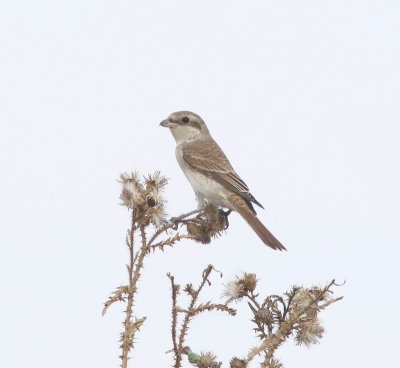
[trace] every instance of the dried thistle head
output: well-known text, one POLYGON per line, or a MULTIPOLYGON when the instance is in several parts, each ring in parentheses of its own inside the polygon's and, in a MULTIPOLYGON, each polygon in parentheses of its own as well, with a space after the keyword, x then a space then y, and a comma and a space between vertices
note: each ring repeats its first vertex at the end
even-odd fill
POLYGON ((315 302, 315 298, 322 294, 322 290, 317 288, 310 289, 293 287, 292 292, 294 295, 292 299, 292 306, 291 311, 298 312, 302 310, 306 309, 305 314, 306 318, 315 318, 319 310, 318 306, 318 302, 315 302))
POLYGON ((236 276, 237 280, 230 282, 226 285, 225 284, 225 289, 222 296, 228 298, 227 303, 228 303, 234 300, 238 301, 239 300, 248 294, 248 292, 252 292, 255 290, 257 283, 257 279, 255 273, 245 273, 240 277, 236 276))
POLYGON ((292 301, 292 306, 291 311, 295 312, 299 312, 303 310, 306 310, 305 314, 310 318, 315 317, 318 311, 318 305, 314 302, 314 298, 312 294, 308 289, 302 288, 293 288, 294 295, 292 301))
POLYGON ((194 239, 198 242, 204 244, 209 244, 211 241, 211 237, 208 230, 207 229, 203 224, 198 221, 192 221, 187 223, 187 233, 195 237, 194 239))
POLYGON ((150 174, 146 177, 145 178, 146 187, 150 190, 160 191, 161 190, 167 185, 168 181, 163 175, 161 175, 160 171, 157 171, 153 173, 155 174, 150 174))
POLYGON ((243 283, 245 290, 249 291, 250 292, 254 292, 255 289, 257 285, 257 281, 256 274, 252 273, 244 273, 244 274, 241 279, 243 283))
POLYGON ((215 232, 219 232, 225 230, 227 227, 227 217, 225 213, 219 208, 215 205, 211 203, 207 203, 203 210, 203 214, 209 225, 211 230, 215 232))
POLYGON ((122 190, 120 196, 123 205, 129 209, 135 211, 136 221, 143 225, 147 225, 150 223, 159 228, 166 220, 165 205, 166 201, 163 197, 161 192, 167 183, 167 179, 157 171, 154 174, 144 178, 143 183, 139 178, 137 172, 133 172, 130 174, 125 173, 121 174, 119 182, 122 184, 122 190))
POLYGON ((130 174, 126 173, 121 173, 119 182, 122 184, 122 190, 120 196, 121 201, 122 199, 122 205, 124 205, 130 209, 139 208, 144 204, 145 200, 144 193, 144 189, 142 184, 139 179, 137 171, 130 174))
POLYGON ((164 203, 166 202, 161 193, 168 182, 168 181, 165 177, 161 175, 159 171, 156 171, 154 174, 150 174, 146 177, 144 177, 144 183, 147 201, 150 207, 154 207, 155 205, 164 203))
POLYGON ((217 368, 221 367, 222 363, 221 362, 217 362, 216 358, 215 354, 214 356, 211 352, 207 352, 205 353, 201 353, 200 356, 199 360, 196 365, 199 368, 217 368))
POLYGON ((245 360, 235 357, 231 359, 230 364, 230 368, 246 368, 247 366, 245 360))
POLYGON ((297 344, 300 345, 305 344, 308 348, 312 344, 317 344, 322 337, 324 332, 324 329, 317 318, 302 322, 300 322, 297 328, 295 339, 297 344))
POLYGON ((227 217, 215 205, 211 204, 207 204, 201 213, 195 218, 189 220, 186 224, 188 233, 191 235, 195 236, 195 240, 203 244, 209 244, 212 238, 222 234, 222 232, 226 230, 227 226, 227 217))
POLYGON ((255 313, 255 318, 256 320, 261 322, 264 324, 269 325, 273 323, 274 321, 274 316, 270 309, 265 307, 260 309, 255 313))
POLYGON ((164 223, 165 223, 167 215, 163 204, 159 204, 152 207, 149 207, 146 212, 146 216, 149 218, 151 223, 157 228, 161 227, 164 223))
POLYGON ((309 291, 308 289, 304 288, 299 288, 295 287, 291 290, 294 295, 292 299, 292 301, 293 305, 297 308, 304 308, 308 307, 313 300, 313 296, 309 291))
POLYGON ((238 279, 239 280, 232 281, 225 285, 225 288, 223 292, 222 297, 226 297, 227 299, 226 303, 228 303, 232 301, 237 301, 242 299, 247 293, 242 282, 238 279))

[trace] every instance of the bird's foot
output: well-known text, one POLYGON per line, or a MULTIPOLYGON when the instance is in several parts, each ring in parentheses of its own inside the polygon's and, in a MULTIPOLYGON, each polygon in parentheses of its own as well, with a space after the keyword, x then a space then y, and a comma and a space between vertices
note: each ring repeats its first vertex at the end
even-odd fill
POLYGON ((174 227, 173 227, 176 231, 179 222, 188 217, 198 213, 202 211, 200 209, 196 209, 196 210, 189 212, 185 214, 183 214, 179 216, 170 218, 170 222, 174 223, 174 227))
POLYGON ((229 226, 229 224, 228 217, 232 211, 232 210, 228 209, 230 210, 225 211, 221 208, 220 207, 219 212, 222 217, 224 217, 225 225, 225 231, 229 226))
POLYGON ((233 210, 228 209, 230 210, 224 211, 221 207, 219 210, 221 214, 222 215, 226 217, 228 217, 232 211, 233 210))

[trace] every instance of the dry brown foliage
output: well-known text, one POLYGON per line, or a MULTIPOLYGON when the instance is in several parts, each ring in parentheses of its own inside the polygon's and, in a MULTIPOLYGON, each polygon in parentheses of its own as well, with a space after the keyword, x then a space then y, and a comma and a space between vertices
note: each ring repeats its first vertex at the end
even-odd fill
MULTIPOLYGON (((190 363, 198 368, 220 368, 222 364, 212 352, 196 354, 185 343, 191 320, 201 313, 213 311, 219 311, 235 317, 237 311, 228 304, 246 299, 253 316, 252 321, 260 343, 249 350, 243 358, 233 357, 230 362, 230 368, 245 368, 257 357, 261 357, 261 368, 279 368, 284 366, 274 356, 278 347, 292 335, 297 344, 309 346, 318 342, 323 337, 324 329, 318 317, 320 312, 330 305, 342 299, 342 297, 334 298, 332 288, 337 285, 334 280, 323 287, 294 287, 282 295, 270 295, 261 300, 257 288, 257 276, 253 273, 246 273, 226 285, 223 295, 226 299, 226 303, 218 303, 211 301, 199 303, 199 296, 206 285, 211 286, 210 275, 214 272, 223 275, 210 264, 203 272, 199 285, 195 287, 189 283, 182 290, 190 299, 189 306, 183 307, 178 305, 178 298, 181 289, 172 275, 168 274, 171 285, 172 307, 172 322, 171 335, 174 358, 174 368, 181 368, 183 356, 187 356, 190 363)), ((166 247, 172 247, 183 239, 190 239, 202 244, 208 244, 214 238, 224 233, 228 226, 228 214, 212 205, 208 205, 201 211, 195 211, 167 220, 162 192, 168 180, 158 172, 142 178, 135 172, 129 174, 124 173, 119 177, 122 188, 120 197, 122 204, 127 207, 131 215, 130 226, 127 232, 126 243, 129 254, 129 260, 126 266, 128 277, 127 283, 116 288, 104 304, 103 316, 114 302, 126 303, 125 314, 123 324, 124 328, 120 336, 121 368, 128 368, 129 355, 134 346, 136 336, 147 317, 137 317, 134 306, 138 290, 138 284, 146 257, 158 250, 164 251, 166 247)))

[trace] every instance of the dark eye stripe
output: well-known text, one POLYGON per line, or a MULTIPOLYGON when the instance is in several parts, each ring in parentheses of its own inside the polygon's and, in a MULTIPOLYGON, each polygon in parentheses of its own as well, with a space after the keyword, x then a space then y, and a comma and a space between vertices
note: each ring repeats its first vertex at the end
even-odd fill
POLYGON ((182 122, 186 124, 190 122, 190 119, 186 116, 182 118, 182 122))

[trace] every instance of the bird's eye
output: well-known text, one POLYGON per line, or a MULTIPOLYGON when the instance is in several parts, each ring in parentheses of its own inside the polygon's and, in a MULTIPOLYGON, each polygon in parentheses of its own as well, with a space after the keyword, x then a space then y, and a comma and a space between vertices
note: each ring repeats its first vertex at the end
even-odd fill
POLYGON ((186 116, 182 118, 182 122, 186 124, 188 124, 190 121, 190 119, 186 116))

